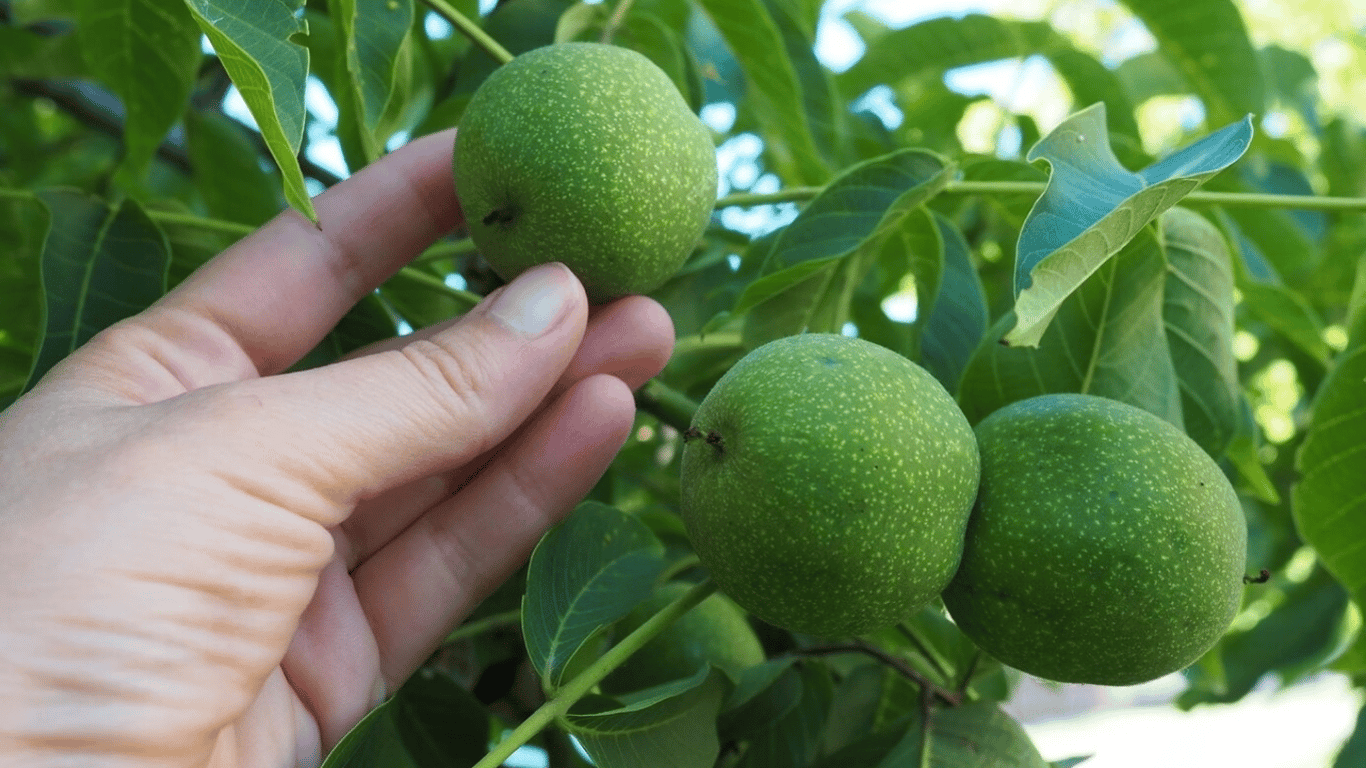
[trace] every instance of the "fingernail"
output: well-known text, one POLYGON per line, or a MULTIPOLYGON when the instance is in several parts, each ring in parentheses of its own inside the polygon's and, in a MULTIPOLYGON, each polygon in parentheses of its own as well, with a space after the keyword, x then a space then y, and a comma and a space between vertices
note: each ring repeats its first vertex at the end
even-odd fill
POLYGON ((526 271, 503 289, 490 308, 490 313, 515 330, 529 337, 539 336, 548 330, 563 313, 571 298, 572 275, 562 264, 552 263, 538 266, 526 271))

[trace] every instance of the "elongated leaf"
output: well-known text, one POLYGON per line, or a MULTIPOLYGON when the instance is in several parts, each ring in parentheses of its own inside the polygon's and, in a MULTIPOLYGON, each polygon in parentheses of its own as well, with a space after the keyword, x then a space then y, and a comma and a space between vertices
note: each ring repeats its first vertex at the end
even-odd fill
POLYGON ((1006 338, 1010 345, 1036 346, 1058 307, 1084 280, 1151 221, 1207 179, 1237 160, 1250 144, 1252 132, 1250 117, 1216 132, 1135 174, 1122 168, 1111 150, 1104 120, 1105 106, 1100 102, 1067 119, 1028 153, 1027 160, 1046 159, 1053 170, 1044 193, 1036 202, 1021 231, 1017 249, 1015 283, 1017 323, 1006 338))
POLYGON ((283 207, 278 176, 262 169, 260 157, 256 147, 247 137, 244 127, 221 113, 192 111, 186 115, 186 139, 196 186, 211 215, 217 218, 253 225, 260 225, 278 213, 283 207))
POLYGON ((50 211, 52 224, 44 246, 41 271, 45 302, 45 329, 26 389, 32 387, 51 367, 103 329, 150 306, 165 293, 171 251, 163 233, 136 202, 128 199, 113 211, 100 201, 76 192, 51 191, 39 195, 50 211))
POLYGON ((283 175, 285 196, 288 203, 313 221, 317 220, 297 158, 305 124, 304 88, 308 70, 308 51, 291 39, 307 30, 296 14, 304 5, 303 0, 276 0, 266 3, 255 0, 185 0, 244 99, 283 175))
POLYGON ((816 148, 827 165, 837 168, 856 158, 849 158, 847 150, 848 132, 846 122, 847 107, 837 90, 831 72, 817 58, 814 47, 814 34, 805 30, 803 21, 797 17, 806 9, 793 7, 791 0, 764 0, 765 5, 781 37, 786 55, 792 65, 801 87, 805 117, 816 148))
POLYGON ((339 42, 349 94, 348 107, 349 117, 357 122, 355 129, 360 139, 366 161, 371 162, 382 154, 388 136, 381 123, 395 90, 396 78, 399 73, 400 53, 407 41, 414 14, 413 0, 329 0, 329 10, 339 42))
POLYGON ((126 149, 125 168, 134 175, 140 175, 153 156, 158 145, 182 113, 187 103, 200 57, 199 31, 183 0, 82 0, 78 21, 79 38, 89 70, 119 96, 125 108, 124 141, 126 149))
POLYGON ((1229 251, 1221 233, 1209 221, 1186 209, 1175 207, 1162 214, 1160 230, 1169 268, 1165 283, 1163 311, 1168 343, 1181 390, 1186 432, 1212 456, 1220 457, 1238 429, 1240 388, 1233 350, 1234 317, 1233 274, 1229 251))
POLYGON ((706 668, 691 678, 657 688, 650 697, 624 705, 605 696, 581 700, 564 719, 568 730, 577 739, 599 768, 639 768, 644 765, 665 768, 712 768, 720 751, 715 722, 727 687, 723 673, 706 668))
POLYGON ((1314 398, 1309 429, 1295 460, 1301 477, 1290 493, 1295 522, 1301 537, 1314 548, 1323 564, 1347 588, 1358 607, 1366 605, 1366 502, 1366 472, 1361 471, 1366 459, 1366 394, 1366 257, 1359 262, 1349 322, 1349 342, 1345 351, 1339 355, 1314 398))
POLYGON ((769 143, 769 149, 789 172, 783 174, 794 182, 812 184, 823 183, 830 174, 816 149, 803 109, 804 99, 803 88, 792 62, 788 57, 781 33, 761 0, 700 0, 700 4, 714 22, 742 69, 747 83, 746 95, 764 127, 764 137, 769 143))
MULTIPOLYGON (((957 391, 959 382, 970 357, 981 341, 987 329, 988 312, 981 282, 970 260, 970 249, 964 236, 948 218, 936 213, 935 220, 944 244, 944 266, 936 297, 925 320, 921 334, 921 363, 951 392, 957 391)), ((921 273, 916 271, 918 287, 921 273)))
POLYGON ((537 546, 529 563, 527 591, 522 610, 522 623, 528 655, 548 690, 558 686, 567 663, 582 644, 597 630, 618 619, 651 594, 654 580, 664 567, 662 544, 643 523, 613 508, 594 502, 584 502, 560 525, 548 532, 537 546))
POLYGON ((994 325, 966 367, 959 392, 959 403, 970 422, 975 423, 1001 407, 1015 401, 1045 393, 1076 392, 1099 395, 1143 408, 1182 427, 1181 398, 1164 327, 1162 290, 1167 268, 1159 245, 1150 227, 1142 231, 1119 255, 1108 261, 1065 301, 1036 348, 1005 347, 996 341, 1013 320, 1009 314, 994 325))
POLYGON ((1265 109, 1265 88, 1259 59, 1249 40, 1246 28, 1234 0, 1123 0, 1124 4, 1142 20, 1157 40, 1159 50, 1184 76, 1186 80, 1205 103, 1211 125, 1219 125, 1235 120, 1249 113, 1262 113, 1265 109))

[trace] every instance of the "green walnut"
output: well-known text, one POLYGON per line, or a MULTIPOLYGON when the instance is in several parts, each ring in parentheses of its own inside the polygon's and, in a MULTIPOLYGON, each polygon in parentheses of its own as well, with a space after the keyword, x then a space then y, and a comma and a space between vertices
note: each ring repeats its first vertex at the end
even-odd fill
POLYGON ((592 303, 652 290, 671 278, 693 250, 710 217, 717 193, 717 164, 711 132, 691 111, 669 77, 643 55, 629 49, 593 43, 561 43, 530 50, 497 69, 475 92, 459 124, 453 163, 456 186, 473 242, 501 277, 508 280, 532 266, 551 261, 563 261, 580 278, 592 303))
POLYGON ((1141 683, 1181 669, 1195 661, 1223 635, 1240 606, 1246 563, 1247 530, 1238 497, 1217 464, 1177 427, 1141 409, 1100 397, 1057 393, 1015 402, 989 415, 976 428, 982 463, 981 489, 969 524, 962 566, 942 597, 957 625, 984 650, 1012 667, 1054 681, 1117 685, 1141 683))
MULTIPOLYGON (((745 670, 765 662, 765 654, 743 611, 724 595, 712 594, 651 640, 601 682, 601 687, 607 693, 622 693, 638 690, 691 676, 708 663, 737 680, 745 670)), ((630 633, 662 609, 689 591, 692 585, 684 582, 669 582, 655 591, 654 595, 622 619, 615 628, 619 639, 630 633)))
POLYGON ((947 391, 928 373, 901 355, 869 342, 832 334, 806 334, 774 340, 752 351, 729 370, 703 400, 688 431, 682 459, 682 516, 695 551, 722 591, 760 619, 793 631, 828 637, 862 634, 897 622, 932 600, 952 578, 961 556, 965 530, 978 483, 979 461, 972 429, 947 391))

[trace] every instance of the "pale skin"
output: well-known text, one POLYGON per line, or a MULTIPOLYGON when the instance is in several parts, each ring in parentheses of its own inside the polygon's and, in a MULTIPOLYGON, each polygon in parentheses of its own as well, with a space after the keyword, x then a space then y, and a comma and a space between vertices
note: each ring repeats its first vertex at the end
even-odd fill
POLYGON ((539 267, 492 295, 467 316, 310 372, 282 373, 317 343, 354 302, 460 222, 450 168, 453 133, 417 140, 315 199, 321 227, 287 212, 224 252, 152 308, 101 333, 55 368, 0 420, 0 766, 316 766, 339 737, 419 667, 446 634, 525 560, 541 533, 564 516, 602 474, 630 432, 634 411, 631 391, 663 368, 672 348, 673 328, 662 306, 640 296, 589 309, 580 283, 561 265, 539 267))

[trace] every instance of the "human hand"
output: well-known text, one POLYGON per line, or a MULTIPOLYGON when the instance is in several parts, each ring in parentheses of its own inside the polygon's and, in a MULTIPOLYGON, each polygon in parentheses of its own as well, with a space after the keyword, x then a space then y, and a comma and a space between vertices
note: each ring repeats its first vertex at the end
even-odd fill
POLYGON ((97 335, 0 416, 0 700, 0 764, 138 766, 316 766, 329 747, 419 665, 453 626, 524 561, 535 541, 592 487, 629 433, 634 411, 630 390, 662 369, 672 345, 672 325, 660 305, 638 296, 589 311, 580 285, 563 266, 537 267, 458 320, 321 369, 281 374, 319 341, 346 310, 460 219, 450 172, 451 132, 415 141, 317 198, 320 229, 289 211, 217 257, 150 309, 97 335))

